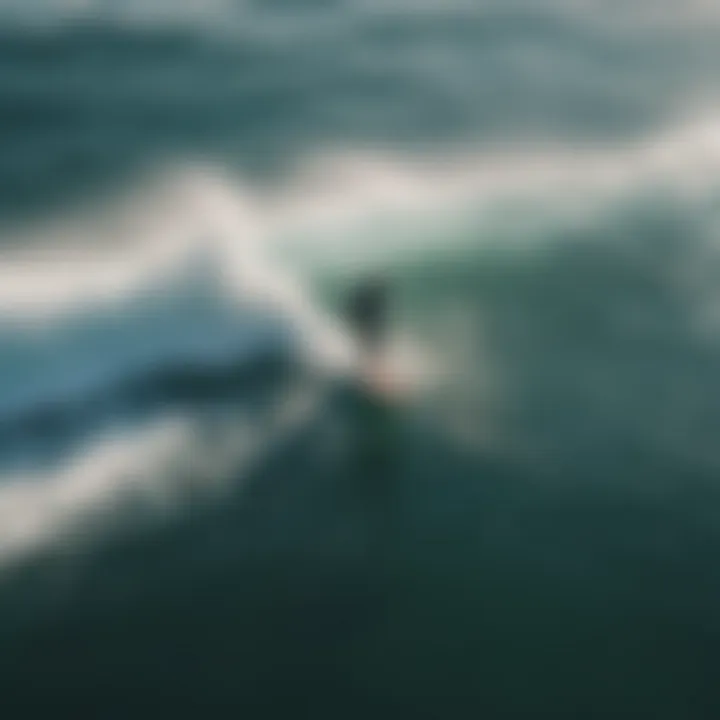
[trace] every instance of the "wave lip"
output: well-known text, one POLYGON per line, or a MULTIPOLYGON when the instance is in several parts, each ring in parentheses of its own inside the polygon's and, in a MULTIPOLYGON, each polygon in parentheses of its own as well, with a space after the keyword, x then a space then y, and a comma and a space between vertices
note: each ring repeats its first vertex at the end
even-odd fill
POLYGON ((641 194, 653 189, 684 193, 700 192, 716 187, 720 158, 720 125, 712 116, 629 145, 606 148, 552 146, 520 152, 463 152, 421 156, 388 152, 330 153, 302 166, 275 189, 261 190, 214 166, 191 163, 171 165, 141 184, 108 218, 60 224, 22 235, 14 244, 24 250, 2 252, 3 267, 0 271, 0 324, 11 322, 14 317, 39 320, 91 302, 103 307, 131 294, 159 292, 169 277, 192 269, 196 275, 205 274, 233 300, 298 300, 301 293, 281 253, 322 243, 314 259, 321 263, 322 253, 343 254, 350 265, 387 243, 396 248, 400 262, 428 238, 421 226, 437 215, 441 222, 471 206, 478 222, 495 207, 512 201, 563 208, 569 213, 588 204, 606 205, 629 193, 641 194), (358 248, 358 236, 385 220, 395 220, 398 238, 365 236, 363 246, 358 248), (403 223, 420 235, 413 246, 413 234, 403 230, 403 223))

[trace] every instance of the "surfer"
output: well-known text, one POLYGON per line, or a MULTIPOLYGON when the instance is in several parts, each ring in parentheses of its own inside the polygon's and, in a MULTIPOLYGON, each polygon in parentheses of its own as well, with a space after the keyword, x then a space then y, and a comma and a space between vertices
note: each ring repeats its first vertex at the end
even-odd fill
POLYGON ((387 425, 392 414, 391 407, 397 404, 398 396, 397 382, 393 375, 388 349, 390 288, 388 283, 382 276, 374 275, 360 282, 350 293, 346 310, 346 316, 357 346, 359 397, 359 414, 361 432, 371 444, 377 444, 380 437, 387 434, 382 428, 387 425))
POLYGON ((398 364, 398 359, 391 346, 390 329, 390 311, 391 289, 389 282, 381 275, 376 274, 368 277, 358 283, 349 296, 346 308, 346 317, 356 344, 358 365, 357 374, 361 387, 368 393, 384 403, 396 403, 406 396, 408 390, 407 379, 403 377, 398 364))
POLYGON ((387 333, 389 290, 387 282, 381 276, 372 276, 362 281, 350 295, 347 310, 347 318, 357 341, 362 374, 374 374, 373 370, 379 361, 387 333))
POLYGON ((389 354, 390 287, 386 279, 377 274, 362 280, 349 292, 345 309, 346 320, 357 347, 358 371, 357 380, 348 396, 353 440, 349 460, 351 484, 357 492, 357 502, 368 511, 369 552, 372 558, 381 561, 393 536, 395 524, 393 499, 399 447, 398 432, 397 394, 390 367, 389 354))

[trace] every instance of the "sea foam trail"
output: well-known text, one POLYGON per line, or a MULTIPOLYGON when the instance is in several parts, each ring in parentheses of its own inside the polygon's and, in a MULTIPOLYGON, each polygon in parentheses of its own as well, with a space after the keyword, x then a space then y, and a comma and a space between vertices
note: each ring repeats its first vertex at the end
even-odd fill
POLYGON ((237 415, 200 419, 185 416, 167 417, 122 433, 115 431, 107 433, 57 467, 5 477, 0 485, 0 568, 6 568, 41 553, 69 551, 95 539, 137 524, 147 518, 154 522, 188 508, 192 501, 216 499, 226 492, 236 491, 254 467, 270 454, 301 426, 308 423, 319 408, 319 395, 306 385, 281 400, 262 420, 237 415))

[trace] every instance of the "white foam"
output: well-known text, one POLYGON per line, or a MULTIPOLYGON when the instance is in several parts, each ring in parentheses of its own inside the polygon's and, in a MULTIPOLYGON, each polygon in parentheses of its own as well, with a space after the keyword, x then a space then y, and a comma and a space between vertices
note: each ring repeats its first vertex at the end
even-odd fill
POLYGON ((116 509, 122 498, 157 500, 165 489, 161 483, 169 477, 158 472, 160 467, 179 455, 189 438, 188 429, 181 424, 169 423, 152 428, 143 428, 133 435, 122 437, 106 437, 86 453, 68 462, 64 468, 47 473, 27 474, 5 479, 0 487, 0 564, 4 564, 54 543, 69 539, 70 533, 77 533, 85 520, 106 516, 111 507, 116 509))
POLYGON ((175 168, 159 175, 102 217, 84 217, 55 230, 47 226, 44 232, 12 244, 23 249, 2 254, 0 274, 0 327, 35 334, 45 332, 69 317, 107 315, 123 310, 123 303, 133 297, 163 295, 178 277, 211 272, 217 290, 231 303, 285 316, 320 357, 341 361, 348 353, 342 333, 317 311, 297 280, 279 266, 271 264, 262 249, 268 238, 268 217, 259 211, 259 200, 218 171, 195 166, 175 168))
POLYGON ((129 432, 108 434, 64 463, 62 467, 5 477, 0 485, 0 569, 44 550, 61 550, 116 529, 118 524, 138 522, 140 514, 150 512, 155 519, 185 508, 191 500, 199 497, 212 498, 237 486, 250 468, 268 453, 272 452, 282 440, 315 411, 317 398, 311 392, 303 391, 286 398, 265 423, 251 422, 243 417, 217 418, 212 422, 177 417, 165 419, 129 432))

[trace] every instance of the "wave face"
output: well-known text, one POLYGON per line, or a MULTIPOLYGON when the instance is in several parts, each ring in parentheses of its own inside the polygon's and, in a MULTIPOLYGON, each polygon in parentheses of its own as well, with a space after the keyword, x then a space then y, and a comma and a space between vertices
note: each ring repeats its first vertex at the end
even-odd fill
POLYGON ((0 666, 5 704, 24 713, 82 706, 98 717, 127 717, 130 705, 179 712, 193 705, 230 709, 248 717, 285 716, 303 710, 314 717, 712 717, 716 716, 718 495, 720 193, 720 123, 716 109, 719 15, 708 3, 634 2, 608 12, 605 3, 556 0, 261 2, 0 0, 0 666), (388 279, 394 304, 386 361, 403 402, 383 403, 357 386, 358 350, 341 317, 347 292, 361 277, 379 273, 388 279))

